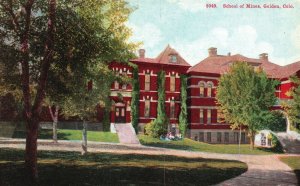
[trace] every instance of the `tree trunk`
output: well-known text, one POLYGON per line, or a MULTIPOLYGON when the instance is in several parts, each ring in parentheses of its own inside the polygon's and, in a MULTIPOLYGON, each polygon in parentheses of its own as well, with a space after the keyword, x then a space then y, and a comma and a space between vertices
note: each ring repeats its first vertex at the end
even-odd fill
POLYGON ((249 138, 250 136, 250 147, 252 151, 254 148, 255 134, 251 133, 250 132, 249 138))
POLYGON ((87 124, 85 120, 83 120, 83 124, 82 139, 82 155, 85 155, 87 152, 87 124))
POLYGON ((58 116, 59 106, 56 105, 55 108, 55 112, 53 113, 52 109, 49 105, 48 109, 49 107, 49 110, 53 123, 53 142, 57 143, 57 132, 58 116))
POLYGON ((38 127, 39 121, 37 120, 29 120, 27 123, 27 128, 26 126, 27 134, 26 141, 25 160, 25 164, 28 172, 27 172, 29 177, 32 182, 36 182, 38 177, 37 166, 37 143, 38 131, 38 127))

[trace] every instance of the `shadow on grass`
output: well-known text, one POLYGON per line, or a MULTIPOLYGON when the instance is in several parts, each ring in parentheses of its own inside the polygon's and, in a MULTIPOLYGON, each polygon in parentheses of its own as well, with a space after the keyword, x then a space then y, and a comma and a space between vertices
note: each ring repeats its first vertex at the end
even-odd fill
MULTIPOLYGON (((131 185, 164 185, 164 183, 167 185, 209 185, 216 184, 241 174, 247 170, 246 164, 236 161, 196 158, 188 158, 172 156, 143 155, 133 154, 126 155, 107 153, 92 153, 82 157, 79 153, 71 152, 57 152, 41 151, 39 154, 39 185, 131 185)), ((29 182, 23 175, 24 169, 23 156, 24 158, 24 150, 1 149, 0 158, 0 185, 25 185, 29 182)))
MULTIPOLYGON (((42 129, 44 130, 39 130, 38 139, 52 139, 53 137, 53 131, 50 129, 42 129)), ((12 138, 26 138, 26 131, 16 130, 15 130, 13 134, 12 138)), ((71 134, 65 133, 60 133, 58 132, 57 136, 59 140, 68 140, 68 136, 72 135, 71 134)))

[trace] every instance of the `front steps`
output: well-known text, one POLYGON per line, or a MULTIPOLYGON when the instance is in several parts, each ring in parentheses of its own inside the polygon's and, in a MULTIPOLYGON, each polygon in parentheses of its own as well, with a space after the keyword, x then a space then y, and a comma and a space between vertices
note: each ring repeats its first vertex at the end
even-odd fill
POLYGON ((140 143, 135 132, 134 127, 133 129, 132 124, 121 123, 119 124, 114 124, 115 128, 119 138, 120 143, 125 144, 133 144, 140 145, 140 143))

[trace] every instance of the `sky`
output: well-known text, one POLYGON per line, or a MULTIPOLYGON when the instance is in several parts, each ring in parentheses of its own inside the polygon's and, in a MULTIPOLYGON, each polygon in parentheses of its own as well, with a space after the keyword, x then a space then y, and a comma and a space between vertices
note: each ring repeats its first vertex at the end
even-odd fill
POLYGON ((179 52, 183 58, 192 65, 196 64, 208 56, 207 48, 216 47, 219 55, 235 54, 239 53, 247 57, 256 58, 262 53, 268 53, 270 61, 280 65, 286 65, 300 60, 300 0, 199 0, 129 0, 130 6, 135 7, 135 11, 131 14, 127 25, 132 28, 133 34, 130 40, 143 42, 142 48, 146 49, 146 57, 156 57, 168 44, 179 52), (274 4, 282 6, 284 4, 290 4, 295 7, 291 9, 286 9, 282 8, 278 9, 245 9, 240 8, 230 9, 223 8, 223 4, 241 5, 247 3, 263 5, 266 4, 274 4), (206 8, 206 3, 215 3, 218 8, 206 8))

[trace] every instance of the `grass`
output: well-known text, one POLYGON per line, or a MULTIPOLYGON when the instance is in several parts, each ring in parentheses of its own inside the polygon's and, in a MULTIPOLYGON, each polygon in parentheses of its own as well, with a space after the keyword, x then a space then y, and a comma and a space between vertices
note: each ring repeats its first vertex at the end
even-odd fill
MULTIPOLYGON (((97 131, 88 131, 87 133, 88 141, 107 142, 119 143, 118 137, 116 133, 107 132, 97 131)), ((73 130, 59 129, 58 132, 58 140, 81 140, 82 138, 82 131, 80 130, 73 130)), ((52 130, 48 129, 43 129, 39 131, 39 139, 52 139, 52 130)), ((24 131, 15 131, 12 137, 15 138, 25 138, 26 136, 26 132, 24 131)))
POLYGON ((290 156, 288 157, 280 157, 280 160, 285 163, 294 170, 295 173, 299 184, 300 182, 300 157, 298 156, 290 156))
MULTIPOLYGON (((239 152, 238 145, 236 144, 210 144, 199 142, 186 138, 184 140, 176 141, 163 141, 144 135, 140 135, 137 137, 139 137, 141 144, 148 146, 160 147, 165 148, 176 149, 194 151, 210 152, 217 153, 234 154, 238 154, 239 152)), ((256 149, 251 150, 249 144, 241 144, 240 151, 241 154, 265 155, 269 154, 280 153, 282 152, 278 152, 274 149, 254 148, 256 149)))
MULTIPOLYGON (((39 176, 38 185, 209 185, 216 184, 228 179, 238 176, 247 170, 247 164, 237 161, 212 159, 194 158, 188 158, 173 156, 151 155, 126 154, 100 153, 90 153, 85 156, 81 156, 78 152, 38 151, 38 166, 39 176)), ((24 162, 24 150, 20 150, 4 148, 0 152, 0 185, 30 185, 25 175, 24 162)))

